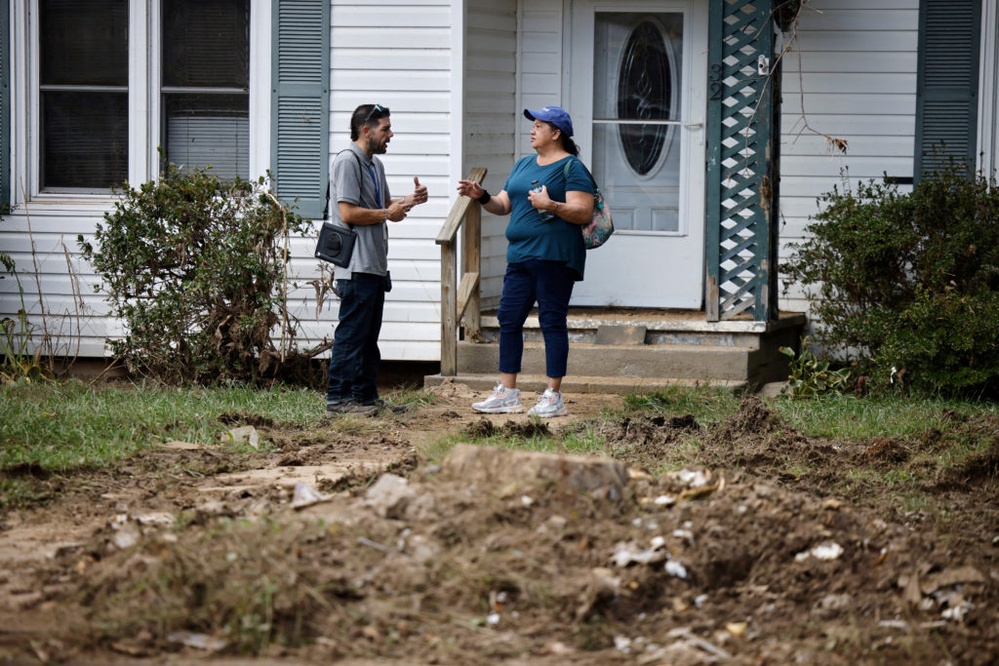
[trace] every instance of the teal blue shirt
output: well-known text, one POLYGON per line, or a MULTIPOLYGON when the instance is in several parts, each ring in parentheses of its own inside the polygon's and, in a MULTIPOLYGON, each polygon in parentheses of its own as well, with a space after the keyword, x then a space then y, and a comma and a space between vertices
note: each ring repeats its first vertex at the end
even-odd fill
POLYGON ((543 221, 538 210, 533 207, 528 199, 528 194, 535 180, 547 187, 549 197, 555 201, 566 202, 566 191, 580 191, 592 194, 596 191, 595 183, 584 165, 573 155, 545 166, 538 166, 535 155, 530 155, 518 161, 511 172, 504 187, 511 201, 511 218, 506 230, 506 237, 508 241, 507 263, 517 263, 532 259, 558 261, 564 262, 576 275, 576 281, 583 280, 585 260, 585 249, 580 226, 566 221, 556 216, 547 222, 543 221), (568 181, 565 172, 565 167, 568 160, 573 161, 568 170, 568 181))

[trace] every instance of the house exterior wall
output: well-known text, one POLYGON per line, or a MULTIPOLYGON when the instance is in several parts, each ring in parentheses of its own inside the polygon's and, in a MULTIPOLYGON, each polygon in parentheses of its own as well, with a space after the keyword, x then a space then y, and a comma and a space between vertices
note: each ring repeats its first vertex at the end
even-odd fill
POLYGON ((981 170, 994 179, 999 171, 999 0, 983 0, 982 11, 982 56, 980 72, 979 120, 978 127, 979 148, 981 155, 981 170))
MULTIPOLYGON (((484 185, 493 192, 501 190, 515 161, 530 152, 530 125, 521 112, 526 108, 537 108, 551 104, 562 105, 566 79, 563 75, 563 48, 566 19, 562 0, 507 0, 503 3, 484 0, 469 0, 470 30, 479 22, 486 21, 481 32, 469 34, 469 78, 484 76, 469 88, 467 99, 468 117, 488 122, 492 130, 485 144, 502 145, 502 150, 491 152, 488 156, 494 162, 480 164, 466 160, 467 167, 486 166, 490 169, 484 185), (503 75, 494 80, 495 70, 506 62, 512 65, 513 78, 503 75), (485 69, 473 68, 476 59, 493 59, 485 69), (483 104, 496 104, 500 112, 483 114, 483 104), (496 53, 491 45, 502 39, 501 53, 496 53), (472 89, 490 91, 485 95, 476 99, 472 89), (497 21, 496 11, 503 13, 504 21, 497 21)), ((508 218, 483 213, 482 250, 482 306, 488 308, 498 304, 505 267, 506 242, 504 233, 508 218)), ((477 151, 475 134, 469 133, 469 157, 477 151)))
MULTIPOLYGON (((394 287, 387 299, 380 346, 384 358, 395 360, 438 360, 440 352, 440 250, 433 241, 450 207, 457 175, 453 155, 462 142, 456 135, 454 72, 463 66, 461 54, 454 51, 457 4, 449 0, 421 0, 388 6, 332 0, 330 77, 332 86, 329 142, 331 155, 349 144, 349 115, 359 103, 379 103, 391 108, 395 136, 384 159, 392 193, 398 197, 412 191, 414 175, 430 188, 430 201, 390 228, 390 261, 394 287)), ((25 292, 24 300, 37 336, 45 335, 56 353, 86 357, 106 356, 105 339, 123 334, 121 323, 106 316, 109 308, 94 287, 100 279, 78 255, 77 234, 90 238, 114 200, 108 195, 65 197, 31 194, 30 175, 35 166, 25 156, 36 137, 23 112, 14 114, 11 135, 15 210, 0 223, 0 247, 15 260, 25 292)), ((319 310, 312 282, 322 275, 320 264, 313 257, 314 237, 292 239, 291 279, 299 286, 290 292, 292 310, 301 322, 297 340, 305 347, 332 336, 338 303, 332 298, 319 310)), ((0 280, 0 316, 14 316, 22 306, 15 279, 0 280)), ((252 0, 251 31, 269 31, 271 3, 267 0, 252 0)), ((269 54, 258 52, 251 87, 269 91, 269 54)), ((269 150, 251 137, 251 178, 266 172, 269 150)), ((30 91, 32 69, 12 67, 11 90, 30 91)), ((27 45, 27 19, 12 20, 12 44, 27 45)), ((15 56, 25 62, 37 60, 37 53, 15 45, 15 56)), ((28 15, 32 0, 14 0, 11 12, 28 15)), ((266 96, 250 103, 263 114, 270 108, 266 96)), ((129 175, 133 185, 147 180, 129 175)))
MULTIPOLYGON (((381 339, 383 358, 395 360, 438 360, 440 351, 440 250, 433 241, 455 198, 455 181, 477 165, 488 169, 485 185, 494 192, 501 189, 515 159, 530 152, 529 127, 520 110, 555 103, 573 110, 565 52, 571 3, 561 0, 417 0, 389 6, 331 0, 331 113, 329 141, 331 155, 348 144, 350 112, 361 102, 389 105, 396 134, 385 158, 391 189, 398 197, 411 190, 414 175, 429 187, 432 199, 390 230, 390 258, 394 287, 387 303, 381 339)), ((915 125, 919 0, 809 0, 789 37, 791 47, 783 62, 780 255, 786 257, 818 209, 816 198, 836 186, 884 176, 912 177, 915 125), (834 148, 828 138, 847 141, 845 154, 834 148)), ((32 322, 63 354, 102 357, 105 337, 121 334, 121 323, 105 317, 107 306, 94 288, 97 278, 77 254, 76 235, 90 236, 112 203, 110 197, 27 197, 31 164, 24 158, 37 138, 22 116, 14 112, 10 134, 12 179, 10 193, 17 208, 0 223, 0 247, 17 261, 32 322)), ((293 239, 291 273, 299 286, 291 292, 293 310, 303 326, 298 339, 308 345, 330 336, 336 321, 336 300, 319 310, 311 281, 321 276, 311 237, 293 239)), ((982 106, 979 121, 983 168, 993 173, 999 158, 996 16, 998 0, 983 0, 982 106)), ((497 304, 505 262, 505 217, 483 216, 483 306, 497 304)), ((38 56, 20 46, 30 42, 17 12, 26 12, 31 0, 11 0, 11 61, 38 56)), ((15 280, 0 280, 0 316, 12 316, 22 307, 15 280)), ((27 90, 29 70, 13 66, 9 83, 14 108, 18 92, 27 90)), ((268 31, 269 1, 254 0, 254 30, 268 31)), ((799 288, 779 300, 783 310, 808 310, 799 288)), ((263 172, 269 151, 256 144, 251 170, 263 172)), ((268 65, 262 60, 255 67, 257 83, 269 81, 268 65)), ((266 99, 251 102, 266 113, 266 99)))
MULTIPOLYGON (((919 0, 812 0, 804 6, 795 29, 786 36, 791 45, 783 60, 780 228, 780 257, 789 256, 793 245, 802 241, 809 218, 819 212, 817 197, 834 189, 885 176, 912 178, 914 161, 919 0), (845 154, 836 148, 830 138, 847 141, 845 154)), ((797 285, 779 301, 782 310, 807 311, 807 303, 797 285)))
MULTIPOLYGON (((483 185, 494 193, 501 190, 517 153, 515 139, 518 127, 519 78, 517 74, 520 60, 518 34, 519 0, 469 0, 466 11, 465 72, 465 97, 464 110, 465 126, 462 177, 467 176, 473 167, 485 167, 488 171, 483 185)), ((494 305, 498 301, 505 264, 506 243, 504 233, 507 218, 482 213, 482 293, 485 306, 494 305)))
MULTIPOLYGON (((12 0, 4 5, 9 8, 11 68, 6 74, 12 102, 8 119, 10 168, 7 197, 14 209, 6 215, 0 228, 0 248, 16 262, 20 281, 10 277, 0 281, 0 317, 14 317, 23 307, 32 328, 32 341, 47 353, 72 357, 104 357, 106 338, 122 335, 121 323, 107 317, 108 308, 102 295, 94 291, 100 280, 78 253, 77 236, 90 240, 104 213, 113 208, 114 197, 104 194, 54 193, 38 191, 39 137, 34 121, 38 116, 37 78, 39 73, 39 46, 34 36, 38 14, 35 0, 12 0)), ((134 184, 144 182, 157 169, 156 147, 149 144, 149 117, 156 117, 160 102, 141 93, 129 96, 130 125, 128 181, 134 184)), ((263 127, 268 119, 259 117, 269 85, 269 57, 260 48, 250 52, 250 108, 257 116, 257 128, 263 127)), ((129 90, 145 90, 153 85, 150 62, 159 57, 151 48, 129 48, 129 90)), ((135 2, 129 8, 128 31, 135 43, 159 24, 151 9, 157 2, 135 2)), ((252 31, 270 31, 269 1, 257 0, 250 5, 252 31)), ((262 174, 266 168, 265 149, 254 134, 249 137, 250 172, 262 174)))
MULTIPOLYGON (((390 224, 389 261, 394 288, 387 296, 379 347, 384 359, 412 361, 438 360, 440 355, 440 251, 434 240, 448 212, 455 179, 450 158, 453 149, 452 98, 453 68, 461 66, 460 54, 453 53, 453 3, 449 0, 428 0, 390 5, 333 0, 331 18, 331 102, 330 149, 332 155, 349 145, 349 117, 359 104, 378 103, 390 108, 394 136, 383 159, 393 197, 400 197, 412 191, 414 175, 429 188, 430 201, 414 209, 403 222, 390 224)), ((297 315, 303 323, 304 340, 311 342, 332 336, 337 303, 334 299, 316 318, 316 302, 313 287, 306 285, 291 294, 298 304, 297 315)), ((315 279, 319 270, 313 255, 314 237, 296 240, 292 269, 302 282, 315 279)))

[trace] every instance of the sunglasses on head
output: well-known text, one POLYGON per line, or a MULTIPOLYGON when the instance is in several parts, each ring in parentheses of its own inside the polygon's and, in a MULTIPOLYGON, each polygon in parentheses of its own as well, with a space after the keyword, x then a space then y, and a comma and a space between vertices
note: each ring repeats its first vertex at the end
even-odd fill
POLYGON ((362 124, 366 125, 373 119, 380 119, 381 115, 385 112, 385 108, 378 104, 374 104, 365 117, 364 121, 362 124), (378 114, 378 118, 374 118, 376 114, 378 114))

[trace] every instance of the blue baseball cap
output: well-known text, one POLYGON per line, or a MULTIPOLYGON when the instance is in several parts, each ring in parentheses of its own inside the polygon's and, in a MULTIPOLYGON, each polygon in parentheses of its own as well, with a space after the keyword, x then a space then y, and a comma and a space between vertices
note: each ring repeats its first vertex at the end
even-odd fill
POLYGON ((573 137, 573 127, 571 117, 565 110, 558 106, 546 106, 538 110, 524 109, 524 116, 530 120, 538 120, 550 123, 556 127, 568 137, 573 137))

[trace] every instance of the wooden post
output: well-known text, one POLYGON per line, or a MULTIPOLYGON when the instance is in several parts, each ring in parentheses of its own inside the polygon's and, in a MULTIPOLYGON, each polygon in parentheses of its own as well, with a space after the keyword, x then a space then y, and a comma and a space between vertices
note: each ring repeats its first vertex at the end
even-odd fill
MULTIPOLYGON (((481 276, 481 206, 477 203, 468 210, 463 231, 463 274, 467 276, 472 275, 481 276)), ((463 319, 467 337, 478 337, 481 327, 481 309, 480 282, 477 278, 475 288, 470 295, 464 311, 463 319)))
MULTIPOLYGON (((459 196, 436 239, 436 243, 441 246, 441 376, 453 376, 457 375, 457 335, 460 319, 471 304, 472 310, 468 316, 472 317, 474 329, 477 333, 480 324, 479 267, 481 263, 481 216, 480 205, 465 196, 459 196), (458 259, 457 234, 464 223, 463 238, 465 249, 463 265, 462 288, 458 287, 458 259), (459 304, 459 292, 463 296, 459 304)), ((481 184, 487 171, 484 167, 475 167, 467 180, 481 184)))
POLYGON ((455 376, 457 372, 457 286, 456 282, 457 262, 457 249, 453 242, 441 244, 441 376, 455 376))

